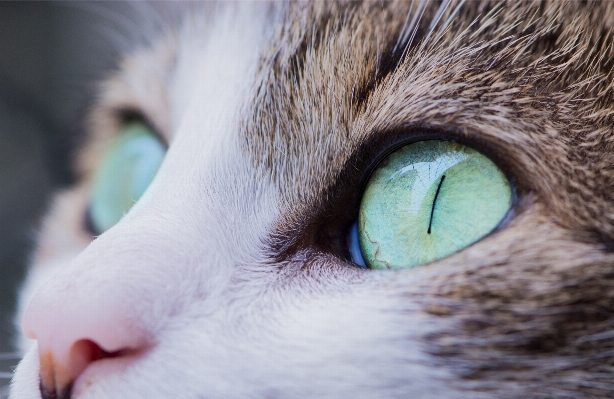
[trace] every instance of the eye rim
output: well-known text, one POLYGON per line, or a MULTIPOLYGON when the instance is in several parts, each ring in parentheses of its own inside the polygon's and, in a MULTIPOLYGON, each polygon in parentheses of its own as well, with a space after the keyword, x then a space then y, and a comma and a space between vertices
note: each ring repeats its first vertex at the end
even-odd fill
MULTIPOLYGON (((122 130, 132 124, 140 124, 144 126, 153 138, 154 138, 161 144, 166 154, 169 148, 169 144, 165 137, 160 132, 146 115, 138 109, 126 108, 115 110, 115 117, 118 122, 118 126, 113 135, 107 140, 104 152, 105 154, 116 139, 122 135, 122 130)), ((84 231, 91 236, 92 240, 96 239, 100 235, 105 232, 96 229, 91 212, 91 204, 93 192, 91 192, 84 211, 81 224, 84 231)), ((90 178, 92 182, 96 179, 95 172, 90 178)))
MULTIPOLYGON (((370 270, 407 270, 425 266, 441 261, 469 248, 479 243, 504 228, 515 217, 518 199, 516 188, 502 169, 487 156, 471 147, 463 145, 485 157, 499 170, 507 182, 509 189, 509 204, 507 209, 503 215, 494 226, 487 230, 486 234, 482 235, 473 241, 441 256, 423 263, 417 263, 409 266, 381 268, 377 267, 374 268, 369 265, 361 243, 356 237, 359 233, 358 229, 359 221, 357 220, 353 223, 347 240, 350 254, 351 260, 355 265, 361 268, 366 268, 370 270)), ((381 163, 378 164, 367 180, 367 189, 375 171, 379 169, 381 163)), ((384 159, 386 159, 406 146, 404 146, 385 155, 384 159)), ((432 141, 442 142, 442 140, 423 140, 414 142, 408 145, 432 141)), ((364 191, 362 192, 360 210, 364 199, 364 191)), ((459 143, 447 140, 443 140, 445 142, 457 144, 459 143)))
POLYGON ((510 203, 509 207, 503 216, 495 226, 486 234, 475 241, 452 252, 440 258, 424 263, 405 268, 383 269, 372 269, 367 263, 360 243, 355 239, 354 235, 358 234, 358 215, 352 224, 348 233, 347 243, 350 260, 353 264, 362 269, 366 269, 376 271, 396 271, 409 270, 418 267, 426 266, 441 261, 481 242, 502 229, 516 216, 518 203, 519 200, 516 187, 512 180, 503 168, 490 157, 474 147, 467 145, 455 140, 427 138, 422 140, 412 140, 403 144, 397 145, 390 150, 385 152, 378 160, 371 169, 360 191, 360 202, 358 206, 359 211, 365 191, 374 173, 385 159, 397 151, 406 146, 424 141, 445 141, 465 146, 487 157, 502 173, 507 180, 510 188, 510 203), (360 256, 355 256, 357 252, 360 256))
MULTIPOLYGON (((436 126, 417 124, 412 124, 405 127, 390 129, 377 134, 370 134, 368 140, 360 146, 377 146, 381 148, 377 155, 365 165, 365 171, 360 181, 359 202, 372 175, 378 167, 389 155, 405 146, 422 141, 435 140, 448 141, 469 147, 479 152, 491 160, 503 173, 507 178, 511 186, 515 191, 518 187, 521 191, 525 192, 525 187, 516 183, 522 180, 517 179, 516 167, 505 157, 500 155, 504 150, 503 143, 490 139, 485 139, 476 134, 463 133, 453 126, 436 126)), ((517 203, 513 202, 511 208, 517 203)))
POLYGON ((501 170, 508 180, 512 191, 510 208, 499 224, 490 233, 465 248, 480 242, 503 228, 522 211, 520 207, 523 198, 532 191, 522 178, 521 172, 523 163, 515 153, 509 151, 510 143, 501 138, 491 135, 486 135, 479 130, 463 129, 453 124, 434 125, 423 123, 411 123, 383 130, 375 130, 365 135, 366 138, 347 158, 333 183, 321 195, 326 201, 310 204, 310 210, 301 209, 302 215, 290 230, 287 226, 280 226, 270 237, 270 242, 273 252, 272 261, 283 262, 291 259, 294 254, 310 247, 334 255, 342 261, 361 269, 352 259, 348 243, 348 239, 353 223, 357 220, 361 200, 368 181, 379 164, 391 153, 408 144, 426 140, 440 140, 453 142, 470 147, 487 157, 501 170))
POLYGON ((131 108, 122 108, 115 111, 116 119, 119 121, 117 130, 109 142, 110 142, 120 134, 119 132, 127 125, 134 123, 140 123, 146 126, 152 134, 164 147, 168 151, 169 147, 169 143, 167 139, 155 125, 150 118, 139 109, 131 108))

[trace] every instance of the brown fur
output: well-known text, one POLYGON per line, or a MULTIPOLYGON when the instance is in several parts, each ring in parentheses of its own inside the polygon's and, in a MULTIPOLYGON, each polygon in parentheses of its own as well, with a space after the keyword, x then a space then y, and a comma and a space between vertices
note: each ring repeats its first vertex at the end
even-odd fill
MULTIPOLYGON (((355 219, 363 185, 375 162, 397 144, 424 137, 457 140, 484 152, 499 164, 515 185, 517 200, 507 224, 483 240, 451 256, 420 268, 387 275, 382 286, 394 293, 402 292, 408 303, 419 303, 426 319, 446 320, 422 337, 422 346, 435 363, 424 366, 451 368, 459 392, 481 391, 498 398, 614 397, 614 161, 610 154, 613 148, 613 46, 614 2, 547 1, 498 3, 487 1, 460 3, 452 0, 441 16, 437 13, 444 2, 378 2, 293 3, 285 7, 286 16, 261 62, 242 133, 244 154, 251 159, 261 178, 275 183, 285 206, 276 230, 269 238, 277 266, 288 283, 306 284, 299 278, 304 268, 316 281, 334 278, 351 284, 365 276, 349 263, 345 239, 348 227, 355 219), (428 271, 429 275, 418 284, 407 276, 428 271)), ((134 55, 110 81, 92 117, 94 137, 81 158, 82 186, 67 194, 44 230, 39 258, 54 258, 56 248, 77 253, 87 246, 89 235, 55 242, 67 225, 80 232, 90 179, 105 147, 125 116, 117 110, 141 112, 168 142, 172 135, 165 82, 174 69, 174 43, 160 42, 156 49, 134 55)))
POLYGON ((509 175, 518 191, 514 217, 504 228, 469 249, 430 266, 441 275, 425 284, 419 296, 412 287, 411 299, 422 302, 426 313, 453 320, 454 328, 424 337, 425 348, 459 376, 459 388, 487 391, 498 397, 614 397, 614 235, 613 84, 613 41, 614 7, 612 2, 512 1, 501 4, 484 1, 465 3, 446 26, 458 2, 451 3, 433 30, 428 30, 440 3, 429 2, 412 40, 399 41, 399 37, 411 38, 403 28, 411 3, 400 2, 292 4, 287 11, 291 17, 278 33, 276 43, 263 59, 249 120, 245 125, 245 151, 265 176, 272 176, 285 200, 288 215, 270 240, 288 256, 318 241, 334 241, 337 237, 317 238, 326 224, 344 228, 356 217, 352 206, 360 197, 360 185, 371 161, 396 142, 428 134, 466 142, 491 156, 509 175), (300 191, 282 190, 287 186, 302 187, 300 191))

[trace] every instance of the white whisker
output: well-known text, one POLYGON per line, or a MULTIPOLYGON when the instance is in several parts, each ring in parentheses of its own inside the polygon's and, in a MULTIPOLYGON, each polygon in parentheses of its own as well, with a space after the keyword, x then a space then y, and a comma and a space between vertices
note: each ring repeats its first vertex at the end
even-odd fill
POLYGON ((422 43, 419 51, 422 51, 426 46, 428 44, 432 34, 435 32, 439 22, 452 2, 452 0, 447 0, 441 4, 436 13, 429 27, 428 32, 422 43))
POLYGON ((124 2, 97 3, 83 2, 68 3, 68 7, 92 14, 100 19, 100 24, 95 24, 92 28, 114 46, 118 51, 125 52, 130 50, 137 46, 149 44, 153 38, 158 37, 161 32, 177 25, 180 13, 176 4, 172 7, 165 3, 159 3, 150 4, 146 2, 135 2, 128 1, 124 2))
POLYGON ((446 20, 442 26, 440 32, 436 37, 434 40, 435 43, 438 42, 441 37, 445 32, 446 30, 450 25, 455 16, 457 15, 461 7, 465 4, 466 0, 461 0, 454 10, 446 20))
POLYGON ((425 0, 420 0, 420 2, 416 8, 411 21, 403 38, 403 41, 408 41, 407 46, 410 46, 417 32, 417 30, 423 15, 426 9, 427 1, 425 0))
POLYGON ((437 11, 435 16, 430 25, 428 30, 427 37, 428 39, 432 33, 434 31, 443 15, 451 3, 452 0, 445 0, 440 6, 437 11))
POLYGON ((410 16, 411 16, 415 0, 412 0, 410 4, 409 10, 406 17, 398 39, 392 52, 396 52, 398 48, 403 42, 405 39, 407 35, 407 25, 409 21, 410 16))
POLYGON ((139 36, 139 28, 135 22, 128 18, 126 14, 120 13, 116 3, 111 3, 113 7, 103 3, 78 2, 74 3, 67 3, 72 7, 94 15, 101 19, 101 23, 94 25, 93 29, 98 32, 117 48, 120 51, 129 49, 133 44, 134 40, 139 36))
POLYGON ((426 0, 421 0, 417 7, 416 11, 414 14, 411 22, 406 33, 407 36, 411 31, 411 35, 405 46, 402 56, 399 59, 399 64, 403 60, 407 52, 412 44, 425 11, 427 2, 426 0))

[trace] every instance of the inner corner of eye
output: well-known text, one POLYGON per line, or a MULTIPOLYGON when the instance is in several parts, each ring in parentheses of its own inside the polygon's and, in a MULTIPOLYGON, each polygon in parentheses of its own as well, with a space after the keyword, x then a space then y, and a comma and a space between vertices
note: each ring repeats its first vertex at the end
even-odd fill
POLYGON ((355 221, 350 229, 348 237, 348 246, 352 262, 359 266, 363 268, 367 268, 367 265, 362 254, 360 247, 358 228, 358 221, 355 221))
POLYGON ((361 199, 358 221, 352 226, 348 239, 352 262, 373 269, 394 269, 409 268, 429 263, 446 257, 467 247, 483 238, 499 226, 512 206, 512 188, 508 178, 492 160, 471 147, 453 142, 440 140, 426 140, 408 144, 389 154, 372 172, 361 199))

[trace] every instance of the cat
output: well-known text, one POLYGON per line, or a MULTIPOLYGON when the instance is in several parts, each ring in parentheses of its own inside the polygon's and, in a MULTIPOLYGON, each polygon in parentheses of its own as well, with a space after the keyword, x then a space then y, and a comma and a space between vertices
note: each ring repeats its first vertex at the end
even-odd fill
MULTIPOLYGON (((614 397, 614 217, 613 46, 614 8, 613 2, 418 1, 253 3, 191 5, 177 28, 170 27, 146 47, 126 55, 117 71, 103 84, 89 121, 90 130, 76 160, 81 178, 77 185, 59 193, 43 224, 32 267, 22 292, 18 317, 26 336, 20 346, 26 352, 12 379, 11 398, 548 398, 614 397), (439 234, 455 234, 466 241, 410 267, 400 261, 398 270, 374 270, 389 243, 378 239, 374 255, 368 251, 372 222, 389 216, 383 213, 372 217, 363 193, 394 194, 377 186, 404 151, 428 158, 431 150, 484 156, 483 172, 498 171, 504 196, 474 198, 479 205, 501 200, 506 215, 466 208, 474 217, 441 232, 443 202, 450 203, 456 169, 437 175, 419 235, 435 241, 439 234), (112 197, 125 186, 136 203, 127 213, 112 197), (492 218, 491 226, 470 240, 473 218, 492 218), (135 165, 114 162, 129 151, 135 150, 135 165), (145 165, 141 175, 129 168, 145 165)), ((413 229, 394 215, 385 226, 413 229)), ((460 187, 459 195, 472 199, 475 192, 460 187)), ((483 179, 480 171, 467 173, 466 179, 483 179)))

